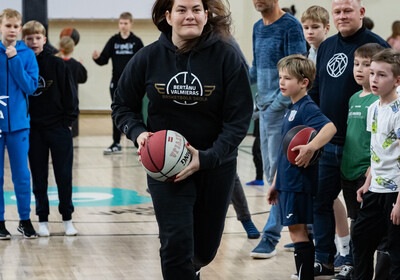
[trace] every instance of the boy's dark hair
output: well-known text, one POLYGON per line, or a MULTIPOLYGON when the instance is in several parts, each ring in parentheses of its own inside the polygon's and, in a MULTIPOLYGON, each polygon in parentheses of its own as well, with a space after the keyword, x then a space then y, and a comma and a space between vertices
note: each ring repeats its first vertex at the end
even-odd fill
POLYGON ((283 69, 287 71, 291 75, 295 77, 299 81, 303 81, 306 77, 309 81, 308 85, 306 90, 311 90, 313 82, 315 78, 316 72, 316 67, 314 62, 306 57, 298 54, 294 54, 283 58, 278 62, 277 67, 279 71, 283 69))
POLYGON ((384 47, 376 43, 367 43, 356 49, 356 50, 354 53, 354 57, 367 58, 371 58, 377 53, 383 50, 384 48, 384 47))
POLYGON ((133 17, 131 13, 127 12, 122 12, 119 18, 120 19, 127 19, 131 21, 129 22, 133 22, 133 17))
POLYGON ((325 28, 329 23, 329 13, 326 9, 322 7, 317 5, 313 5, 308 8, 302 15, 301 19, 301 23, 303 23, 307 20, 310 20, 316 22, 322 23, 325 28))
POLYGON ((372 30, 374 26, 374 23, 372 19, 368 17, 364 17, 363 19, 363 23, 364 27, 368 29, 368 30, 372 30))
POLYGON ((396 77, 400 76, 400 52, 394 50, 390 48, 387 48, 377 53, 371 58, 371 62, 382 62, 387 63, 391 65, 391 69, 394 76, 395 77, 396 77))

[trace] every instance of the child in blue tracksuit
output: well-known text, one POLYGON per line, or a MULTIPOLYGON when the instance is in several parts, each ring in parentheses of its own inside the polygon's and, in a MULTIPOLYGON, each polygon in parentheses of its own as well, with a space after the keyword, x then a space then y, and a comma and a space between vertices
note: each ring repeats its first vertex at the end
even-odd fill
POLYGON ((30 221, 30 209, 31 197, 30 174, 27 159, 28 159, 30 118, 28 111, 28 95, 32 95, 38 86, 38 75, 39 71, 34 52, 27 47, 22 41, 17 41, 17 36, 21 31, 21 14, 17 11, 10 9, 4 9, 0 15, 0 28, 2 35, 2 40, 0 44, 0 138, 0 239, 10 239, 10 234, 5 227, 4 218, 5 209, 3 192, 4 174, 4 155, 6 145, 9 157, 13 182, 16 196, 20 221, 18 229, 26 238, 33 238, 37 237, 36 233, 30 221))

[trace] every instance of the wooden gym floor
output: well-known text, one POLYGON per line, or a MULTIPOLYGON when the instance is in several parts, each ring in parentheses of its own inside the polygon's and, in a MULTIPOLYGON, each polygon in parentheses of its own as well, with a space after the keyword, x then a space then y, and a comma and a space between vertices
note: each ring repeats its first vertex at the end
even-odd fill
MULTIPOLYGON (((16 206, 11 203, 6 205, 6 225, 13 238, 7 241, 0 240, 0 279, 44 279, 130 279, 145 280, 162 279, 160 267, 158 231, 151 202, 146 202, 141 204, 116 206, 105 205, 89 206, 75 206, 73 220, 79 233, 77 237, 67 237, 63 235, 63 228, 57 206, 51 206, 49 221, 51 236, 47 238, 25 239, 17 232, 18 218, 16 206)), ((123 154, 103 156, 103 149, 111 144, 111 121, 108 115, 80 115, 80 135, 74 139, 74 153, 73 186, 92 190, 109 188, 113 190, 136 191, 138 196, 148 200, 149 195, 146 191, 145 173, 137 159, 136 150, 131 142, 124 138, 121 143, 123 147, 123 154)), ((203 280, 225 280, 230 279, 239 280, 243 279, 250 280, 266 279, 273 280, 290 279, 291 274, 295 272, 293 253, 284 250, 282 245, 291 242, 286 227, 283 231, 281 241, 277 247, 277 256, 267 260, 255 260, 248 255, 261 239, 249 240, 240 222, 236 220, 235 210, 230 206, 228 213, 222 242, 215 260, 208 266, 202 269, 201 274, 203 280)), ((253 221, 261 232, 267 218, 270 207, 266 202, 267 187, 244 186, 246 182, 254 179, 255 173, 251 154, 252 136, 247 136, 240 147, 238 162, 238 172, 244 187, 253 221)), ((11 192, 13 189, 8 158, 6 154, 4 192, 11 192)), ((31 218, 36 229, 38 220, 32 203, 31 218)), ((49 187, 56 186, 52 171, 49 173, 49 187)), ((73 199, 85 199, 80 196, 73 199)))

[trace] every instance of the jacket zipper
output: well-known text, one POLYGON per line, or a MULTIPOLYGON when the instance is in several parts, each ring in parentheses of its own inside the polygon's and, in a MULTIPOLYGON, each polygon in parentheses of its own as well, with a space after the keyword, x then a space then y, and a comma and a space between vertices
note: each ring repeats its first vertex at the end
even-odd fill
POLYGON ((8 102, 7 111, 8 127, 8 132, 11 132, 10 118, 10 114, 9 107, 10 103, 9 88, 9 67, 8 60, 9 60, 8 57, 6 62, 7 64, 7 90, 8 102))

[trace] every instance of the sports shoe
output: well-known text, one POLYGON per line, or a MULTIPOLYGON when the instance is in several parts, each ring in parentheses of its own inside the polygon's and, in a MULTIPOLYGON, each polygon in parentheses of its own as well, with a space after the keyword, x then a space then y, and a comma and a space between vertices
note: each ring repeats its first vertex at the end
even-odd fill
POLYGON ((337 274, 335 278, 332 279, 345 280, 351 280, 352 278, 354 269, 353 266, 348 265, 344 265, 342 269, 338 275, 337 274))
POLYGON ((276 255, 276 253, 275 246, 271 244, 265 236, 261 239, 260 243, 257 246, 250 254, 250 256, 254 258, 267 259, 272 257, 276 255))
POLYGON ((293 252, 295 251, 294 244, 295 243, 289 243, 284 245, 284 249, 287 251, 293 252))
POLYGON ((17 228, 18 231, 23 234, 24 238, 31 238, 29 239, 37 238, 38 236, 32 224, 30 219, 26 220, 20 220, 19 224, 17 228))
POLYGON ((11 235, 8 231, 5 226, 5 221, 0 221, 0 240, 7 240, 11 239, 11 235))
POLYGON ((69 236, 73 236, 77 235, 78 232, 73 225, 72 220, 67 220, 69 221, 63 221, 63 225, 65 230, 65 235, 69 236))
POLYGON ((341 256, 340 254, 335 258, 334 265, 335 272, 340 272, 345 265, 352 265, 353 263, 353 261, 351 255, 341 256))
POLYGON ((39 235, 41 237, 49 237, 50 235, 50 234, 48 226, 48 222, 39 222, 38 236, 39 235))
POLYGON ((264 185, 264 181, 262 180, 252 180, 254 181, 247 182, 246 185, 253 185, 262 186, 264 185))
POLYGON ((331 268, 324 264, 318 261, 317 260, 314 264, 314 275, 315 279, 333 279, 331 278, 335 275, 333 265, 330 266, 332 266, 331 268))
POLYGON ((122 152, 122 148, 120 144, 114 143, 112 145, 105 149, 103 153, 105 154, 103 155, 118 154, 122 152))
POLYGON ((255 226, 251 219, 246 221, 241 221, 242 224, 247 234, 247 237, 250 239, 258 239, 260 236, 260 234, 258 230, 255 226))

